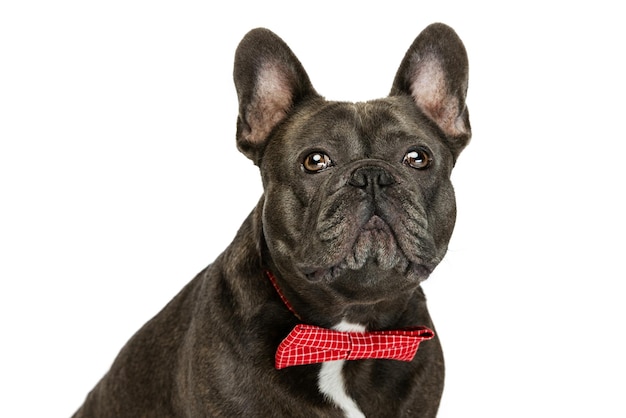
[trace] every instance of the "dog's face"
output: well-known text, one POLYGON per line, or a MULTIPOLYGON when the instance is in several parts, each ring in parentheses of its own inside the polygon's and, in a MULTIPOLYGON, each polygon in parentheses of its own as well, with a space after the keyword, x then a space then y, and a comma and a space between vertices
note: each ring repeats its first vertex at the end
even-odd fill
POLYGON ((301 116, 296 121, 286 121, 266 150, 267 157, 261 164, 265 188, 264 230, 268 244, 276 262, 296 268, 296 272, 313 281, 325 281, 361 300, 380 297, 389 292, 402 292, 424 280, 444 255, 455 219, 455 205, 449 177, 453 162, 453 155, 407 97, 396 97, 367 103, 314 103, 301 110, 301 116), (388 280, 390 274, 403 280, 388 280))
POLYGON ((399 69, 389 97, 362 103, 328 102, 316 93, 301 65, 285 44, 268 30, 252 30, 242 42, 236 56, 235 79, 240 102, 237 146, 260 167, 264 185, 263 234, 273 266, 297 290, 317 286, 355 303, 373 303, 409 292, 428 276, 444 256, 454 225, 456 209, 450 174, 458 155, 471 136, 465 100, 467 85, 467 60, 462 43, 450 28, 437 24, 429 27, 418 37, 407 53, 399 69))

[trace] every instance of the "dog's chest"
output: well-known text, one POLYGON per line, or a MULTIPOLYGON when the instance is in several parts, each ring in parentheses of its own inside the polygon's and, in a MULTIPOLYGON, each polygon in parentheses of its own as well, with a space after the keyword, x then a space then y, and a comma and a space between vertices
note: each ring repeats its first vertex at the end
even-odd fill
MULTIPOLYGON (((346 418, 366 418, 357 404, 346 392, 346 383, 343 371, 345 360, 337 360, 328 362, 322 364, 319 374, 318 381, 318 387, 323 395, 343 411, 346 418)), ((334 330, 345 332, 365 332, 365 327, 359 324, 355 324, 343 321, 333 327, 334 330)))

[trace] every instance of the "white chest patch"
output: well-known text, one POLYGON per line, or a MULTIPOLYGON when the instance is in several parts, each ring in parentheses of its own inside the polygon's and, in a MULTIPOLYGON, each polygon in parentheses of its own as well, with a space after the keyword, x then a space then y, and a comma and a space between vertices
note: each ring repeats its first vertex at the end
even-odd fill
MULTIPOLYGON (((338 360, 323 363, 319 374, 318 385, 320 392, 344 411, 346 418, 365 418, 365 416, 360 410, 358 406, 353 399, 349 397, 345 390, 345 383, 342 371, 345 360, 338 360)), ((365 332, 365 327, 359 324, 355 324, 342 321, 333 327, 334 330, 345 332, 365 332)))

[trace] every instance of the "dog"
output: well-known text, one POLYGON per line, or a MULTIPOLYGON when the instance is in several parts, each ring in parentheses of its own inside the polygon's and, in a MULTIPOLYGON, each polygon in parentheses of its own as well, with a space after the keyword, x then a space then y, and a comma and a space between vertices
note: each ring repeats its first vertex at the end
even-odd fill
POLYGON ((279 37, 263 27, 250 31, 240 43, 235 54, 234 79, 239 102, 236 137, 239 150, 259 167, 265 192, 226 250, 210 265, 198 274, 166 307, 139 330, 122 349, 111 367, 73 417, 436 417, 444 384, 444 360, 421 285, 443 258, 455 224, 456 206, 450 175, 458 156, 472 137, 467 106, 468 58, 462 41, 450 27, 437 22, 424 29, 414 41, 401 62, 388 97, 359 103, 327 101, 315 91, 300 61, 279 37), (295 346, 293 340, 309 331, 341 340, 349 347, 338 357, 319 357, 314 348, 295 346), (406 338, 413 347, 403 359, 387 354, 359 353, 362 347, 387 336, 388 351, 400 351, 395 340, 406 338), (303 363, 292 363, 292 357, 305 356, 303 363))

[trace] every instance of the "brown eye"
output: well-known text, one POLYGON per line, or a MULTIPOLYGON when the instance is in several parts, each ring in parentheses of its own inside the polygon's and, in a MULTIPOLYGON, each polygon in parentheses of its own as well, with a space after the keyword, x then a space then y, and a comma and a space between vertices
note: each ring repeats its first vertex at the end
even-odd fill
POLYGON ((331 166, 332 166, 332 162, 329 156, 321 152, 314 152, 305 157, 302 166, 305 171, 309 173, 316 173, 326 169, 331 166))
POLYGON ((431 156, 426 150, 422 148, 418 148, 410 151, 406 154, 404 158, 403 163, 413 168, 418 169, 423 169, 427 168, 430 164, 432 160, 431 156))

